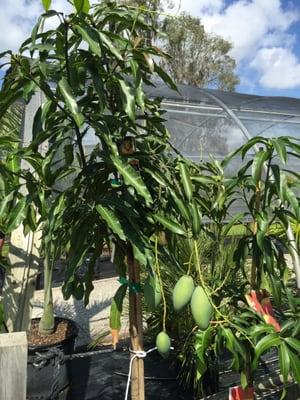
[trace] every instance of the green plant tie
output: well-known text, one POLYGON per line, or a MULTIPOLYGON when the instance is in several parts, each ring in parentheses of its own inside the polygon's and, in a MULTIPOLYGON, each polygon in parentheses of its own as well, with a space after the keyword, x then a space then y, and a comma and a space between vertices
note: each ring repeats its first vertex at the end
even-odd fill
POLYGON ((142 288, 140 283, 136 283, 130 282, 124 277, 120 277, 118 280, 122 285, 127 284, 129 288, 129 292, 136 294, 140 293, 142 292, 142 288))

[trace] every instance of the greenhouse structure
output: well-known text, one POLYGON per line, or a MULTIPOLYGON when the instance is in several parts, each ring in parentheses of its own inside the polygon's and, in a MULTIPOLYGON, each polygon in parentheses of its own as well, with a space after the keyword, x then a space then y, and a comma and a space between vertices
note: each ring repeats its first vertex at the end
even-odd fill
MULTIPOLYGON (((206 160, 211 155, 220 160, 227 154, 243 144, 252 137, 259 135, 267 137, 291 136, 300 138, 300 99, 284 97, 269 97, 193 87, 185 85, 178 85, 178 93, 164 85, 156 85, 156 87, 148 88, 148 95, 163 98, 162 107, 167 110, 166 119, 172 143, 180 153, 196 161, 206 160)), ((89 135, 85 140, 87 148, 94 143, 93 135, 89 135)))

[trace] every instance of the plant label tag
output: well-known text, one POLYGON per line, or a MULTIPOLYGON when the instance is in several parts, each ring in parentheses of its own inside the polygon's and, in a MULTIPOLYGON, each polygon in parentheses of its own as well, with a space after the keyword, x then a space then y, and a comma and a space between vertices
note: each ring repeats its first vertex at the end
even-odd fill
POLYGON ((253 400, 254 398, 254 388, 249 388, 244 390, 241 386, 237 386, 229 388, 229 400, 253 400))

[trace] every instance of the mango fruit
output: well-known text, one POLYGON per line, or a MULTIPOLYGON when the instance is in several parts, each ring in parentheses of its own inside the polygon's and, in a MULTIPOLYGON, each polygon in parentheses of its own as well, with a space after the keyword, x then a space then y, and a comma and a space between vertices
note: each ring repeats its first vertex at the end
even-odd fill
POLYGON ((178 280, 173 290, 173 306, 176 312, 181 310, 189 303, 192 296, 195 288, 193 280, 191 276, 185 275, 178 280))
POLYGON ((146 305, 149 311, 152 312, 156 309, 156 307, 160 304, 162 296, 160 287, 159 282, 157 278, 153 276, 148 276, 145 282, 144 287, 144 293, 146 305))
POLYGON ((159 353, 163 358, 167 358, 168 357, 171 346, 171 341, 167 333, 163 331, 159 333, 156 338, 156 346, 159 353))
POLYGON ((191 300, 191 310, 194 320, 201 330, 206 330, 210 323, 213 313, 213 308, 204 290, 201 286, 197 286, 194 291, 191 300))

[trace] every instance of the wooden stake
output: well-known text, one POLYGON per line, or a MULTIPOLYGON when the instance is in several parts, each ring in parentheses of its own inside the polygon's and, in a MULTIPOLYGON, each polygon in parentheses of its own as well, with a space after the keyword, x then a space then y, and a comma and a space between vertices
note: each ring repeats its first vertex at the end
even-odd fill
MULTIPOLYGON (((143 351, 143 326, 141 300, 141 294, 130 290, 129 293, 129 317, 130 329, 131 347, 133 351, 143 351)), ((141 358, 135 358, 132 365, 131 386, 131 400, 145 400, 144 377, 144 360, 141 358)), ((140 281, 140 268, 133 256, 132 247, 128 244, 127 257, 129 284, 132 285, 139 285, 140 281)), ((130 356, 133 357, 134 353, 130 356)))

